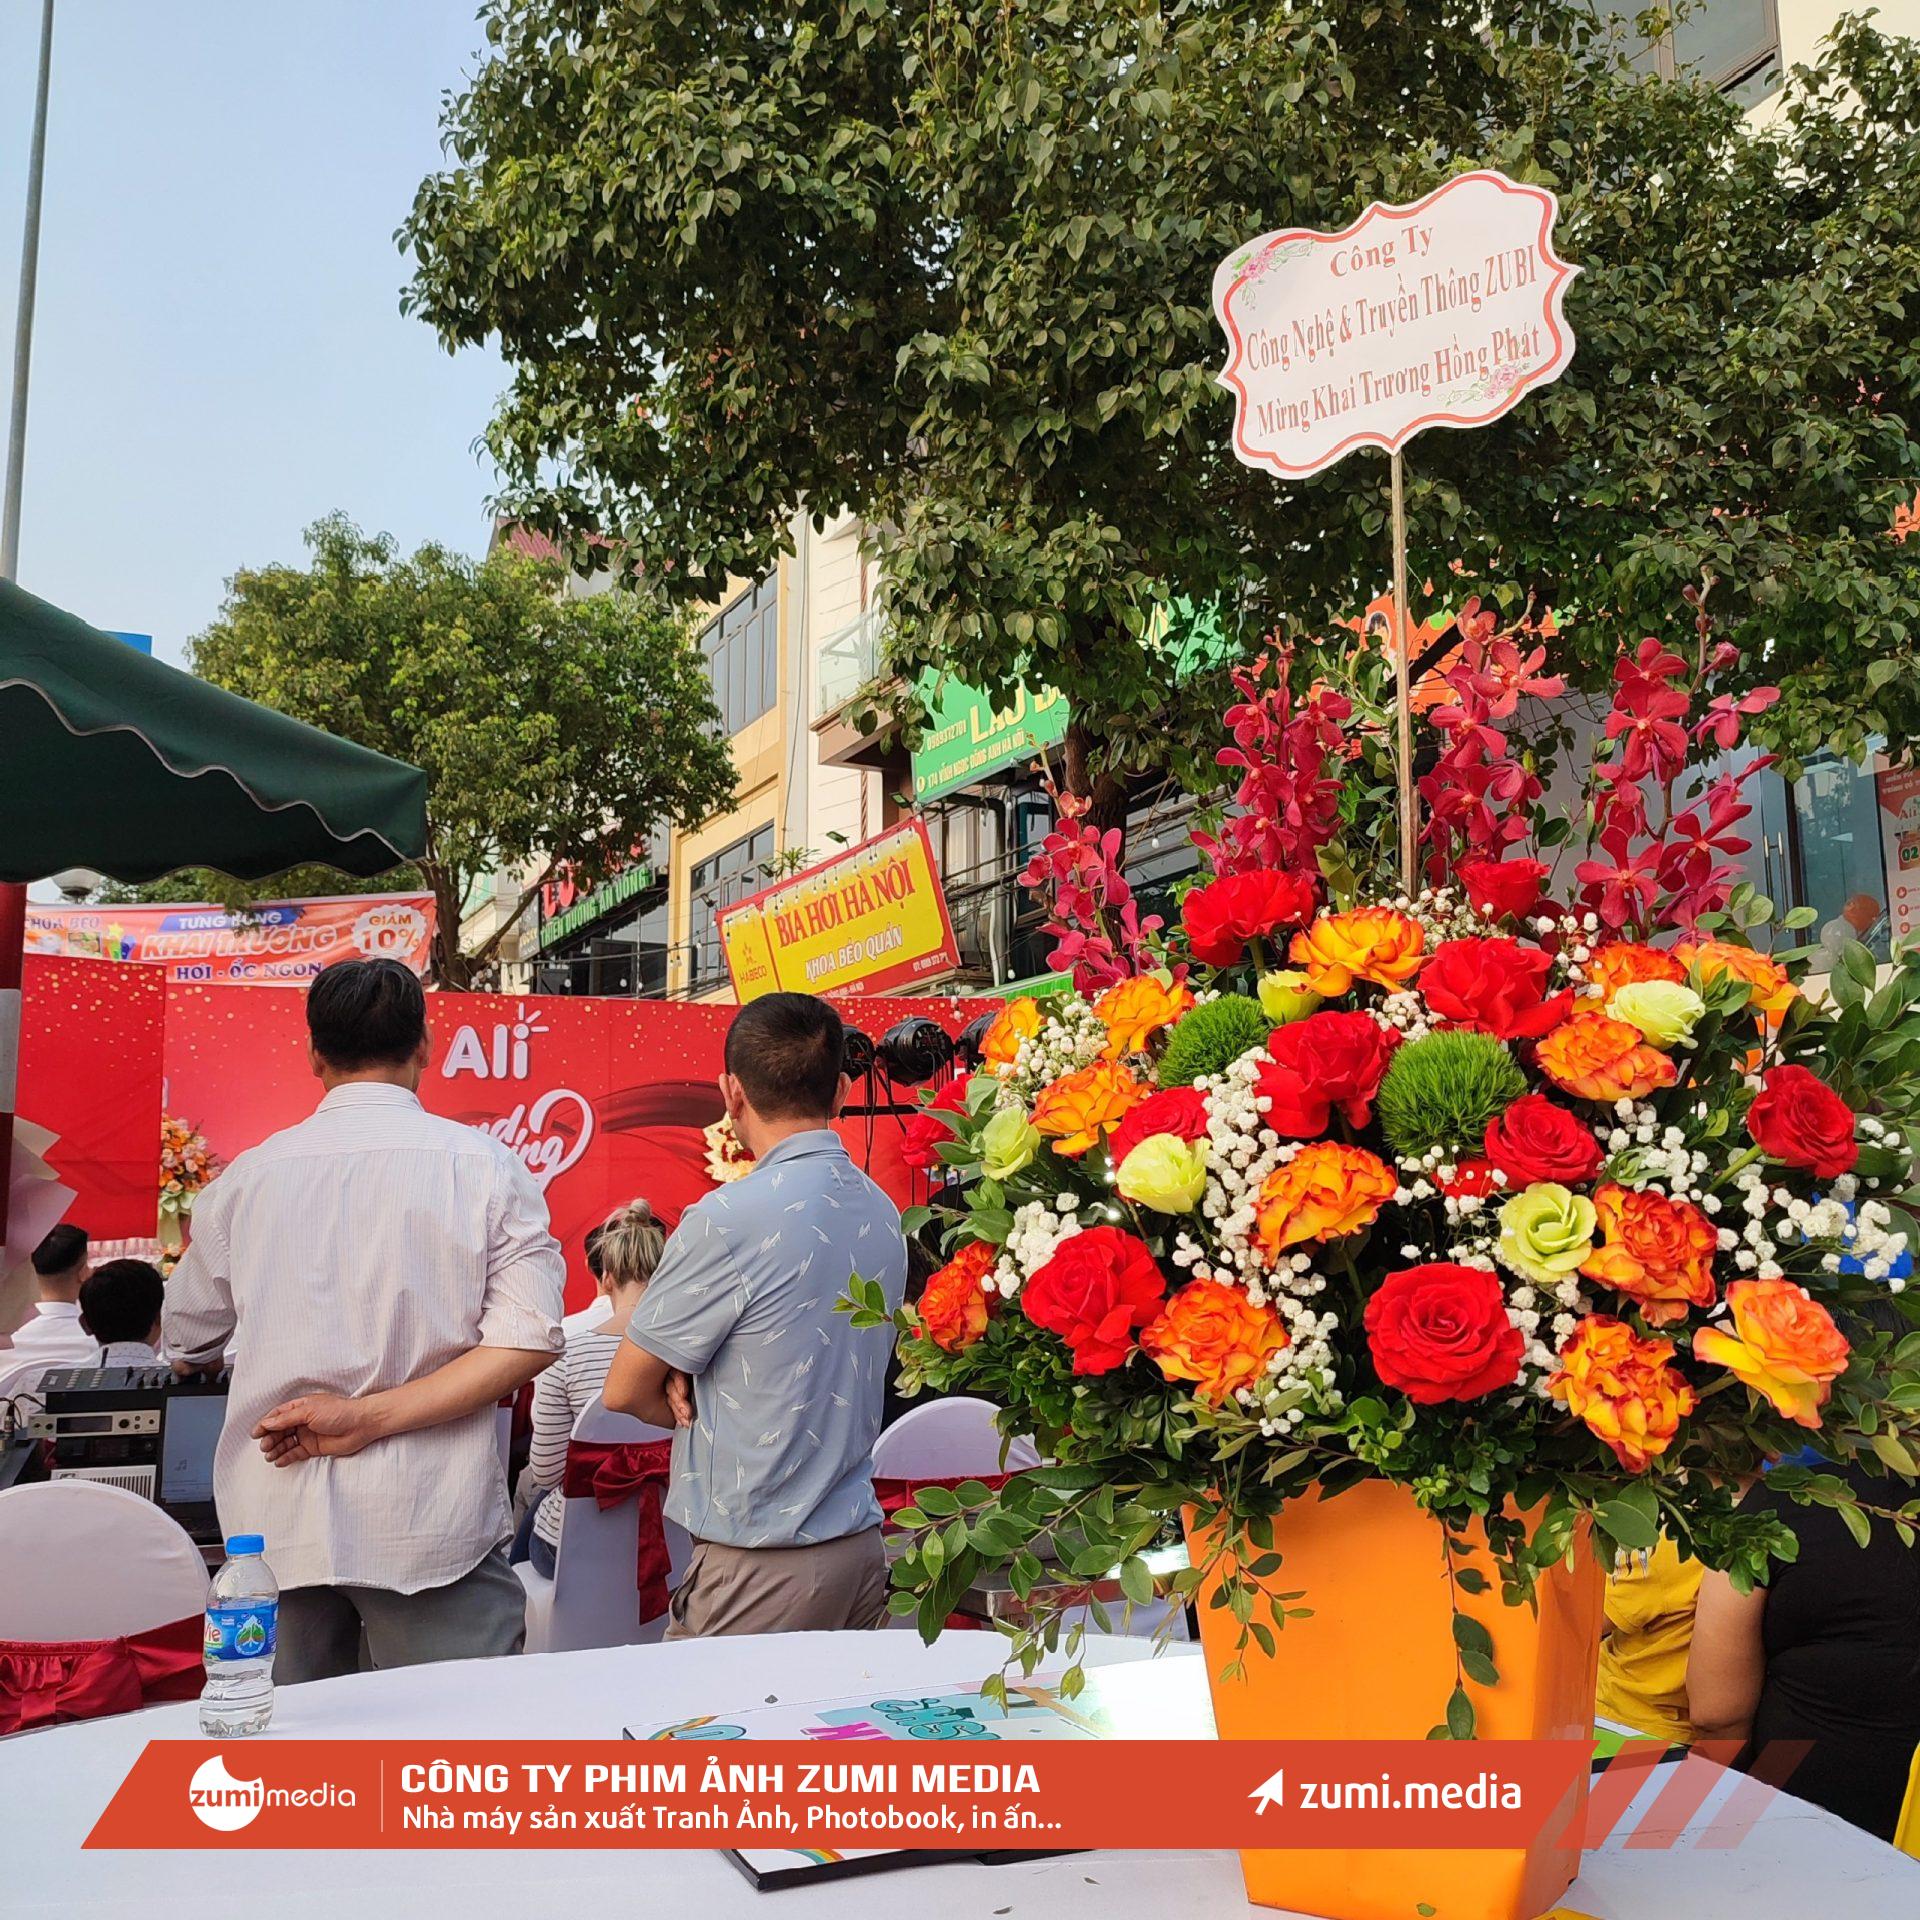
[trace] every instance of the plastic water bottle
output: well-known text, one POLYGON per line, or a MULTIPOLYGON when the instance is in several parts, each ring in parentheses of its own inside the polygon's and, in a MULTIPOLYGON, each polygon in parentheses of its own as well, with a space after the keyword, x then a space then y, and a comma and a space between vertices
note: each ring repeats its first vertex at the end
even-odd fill
POLYGON ((227 1738, 263 1732, 271 1722, 274 1694, 272 1671, 277 1638, 278 1584, 263 1555, 265 1542, 259 1534, 243 1534, 226 1539, 227 1558, 214 1579, 204 1620, 203 1652, 206 1677, 200 1703, 200 1730, 204 1737, 227 1738))

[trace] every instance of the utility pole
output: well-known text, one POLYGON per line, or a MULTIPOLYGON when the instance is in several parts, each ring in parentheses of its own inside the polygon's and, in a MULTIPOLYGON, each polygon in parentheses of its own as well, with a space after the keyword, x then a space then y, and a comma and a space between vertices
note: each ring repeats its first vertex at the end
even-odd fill
MULTIPOLYGON (((29 379, 47 126, 54 0, 43 0, 35 110, 32 128, 15 333, 4 494, 0 501, 0 580, 13 581, 17 570, 29 379)), ((21 1021, 26 887, 18 884, 0 884, 0 1244, 4 1243, 9 1209, 12 1143, 21 1021)))
POLYGON ((43 188, 54 9, 54 0, 43 0, 36 98, 29 159, 13 355, 10 415, 6 456, 4 502, 0 507, 0 579, 13 580, 17 575, 18 551, 33 321, 37 287, 37 262, 43 188))

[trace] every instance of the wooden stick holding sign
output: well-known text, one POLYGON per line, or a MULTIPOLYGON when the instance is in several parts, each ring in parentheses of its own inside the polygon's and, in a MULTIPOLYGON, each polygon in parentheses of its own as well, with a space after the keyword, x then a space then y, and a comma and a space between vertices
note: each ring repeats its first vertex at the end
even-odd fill
POLYGON ((1402 452, 1396 447, 1389 452, 1393 614, 1390 637, 1396 689, 1396 756, 1398 843, 1403 884, 1410 895, 1417 890, 1419 829, 1415 800, 1410 661, 1413 622, 1409 609, 1406 556, 1407 542, 1404 497, 1404 465, 1402 452))
POLYGON ((1389 453, 1399 846, 1403 882, 1410 894, 1418 888, 1419 827, 1414 792, 1403 445, 1425 427, 1481 427, 1502 416, 1531 389, 1557 378, 1571 360, 1575 342, 1561 310, 1566 287, 1578 270, 1556 257, 1551 239, 1558 201, 1549 190, 1484 170, 1462 174, 1413 204, 1374 203, 1339 233, 1293 228, 1264 234, 1223 261, 1214 276, 1214 305, 1230 347, 1220 380, 1236 397, 1233 449, 1242 461, 1293 478, 1317 473, 1361 445, 1389 453))

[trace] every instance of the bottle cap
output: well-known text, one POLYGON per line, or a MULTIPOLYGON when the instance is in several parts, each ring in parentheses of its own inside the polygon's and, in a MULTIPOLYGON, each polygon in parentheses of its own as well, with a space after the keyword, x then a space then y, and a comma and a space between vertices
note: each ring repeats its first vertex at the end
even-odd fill
POLYGON ((225 1544, 227 1553, 231 1556, 254 1555, 261 1554, 264 1550, 264 1536, 257 1534, 237 1534, 228 1537, 225 1544))

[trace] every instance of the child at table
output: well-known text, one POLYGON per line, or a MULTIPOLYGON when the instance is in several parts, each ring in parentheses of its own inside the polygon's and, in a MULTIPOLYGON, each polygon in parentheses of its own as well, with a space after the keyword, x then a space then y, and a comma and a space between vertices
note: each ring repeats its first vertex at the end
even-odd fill
POLYGON ((642 1298, 664 1251, 665 1232, 646 1199, 636 1198, 610 1215, 597 1234, 598 1289, 609 1305, 606 1316, 590 1327, 568 1325, 562 1357, 538 1377, 533 1393, 531 1450, 521 1484, 521 1497, 533 1502, 515 1543, 512 1559, 530 1559, 537 1571, 551 1578, 556 1564, 563 1500, 561 1489, 569 1441, 577 1416, 598 1398, 633 1311, 642 1298))

